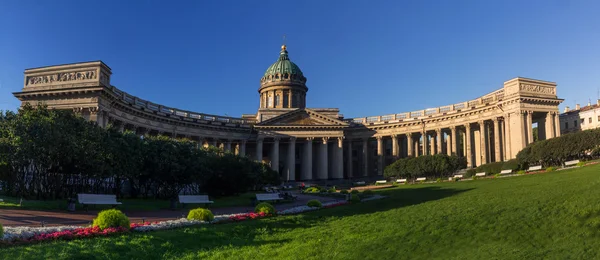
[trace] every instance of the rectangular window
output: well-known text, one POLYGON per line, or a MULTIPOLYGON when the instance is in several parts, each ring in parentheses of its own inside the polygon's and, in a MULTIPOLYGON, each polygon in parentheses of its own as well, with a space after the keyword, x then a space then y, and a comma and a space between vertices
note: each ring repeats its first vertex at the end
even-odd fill
POLYGON ((280 104, 280 95, 276 95, 275 98, 275 106, 279 106, 280 104))
POLYGON ((569 128, 568 123, 569 122, 565 122, 565 129, 568 129, 569 128))
POLYGON ((577 125, 578 120, 574 120, 574 126, 576 129, 577 125))
POLYGON ((267 107, 270 108, 274 107, 273 106, 273 96, 269 95, 268 98, 268 103, 267 107))
POLYGON ((592 118, 590 117, 588 121, 588 123, 592 123, 592 118))
POLYGON ((598 122, 600 122, 600 116, 598 116, 598 122))

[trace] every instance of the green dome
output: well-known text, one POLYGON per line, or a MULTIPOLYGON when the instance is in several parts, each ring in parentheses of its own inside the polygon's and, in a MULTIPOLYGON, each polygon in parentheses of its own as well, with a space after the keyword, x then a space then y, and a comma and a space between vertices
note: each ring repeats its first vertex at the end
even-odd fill
POLYGON ((300 76, 300 79, 304 77, 302 72, 298 66, 289 60, 288 53, 285 45, 283 45, 278 60, 267 69, 264 75, 265 78, 270 75, 274 76, 278 74, 283 75, 287 74, 300 76))

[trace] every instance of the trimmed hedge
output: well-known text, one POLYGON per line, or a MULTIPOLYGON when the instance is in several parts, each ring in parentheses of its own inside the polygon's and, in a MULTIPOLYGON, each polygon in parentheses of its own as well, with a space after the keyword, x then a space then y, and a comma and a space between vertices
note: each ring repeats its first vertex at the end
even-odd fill
POLYGON ((594 129, 578 132, 565 134, 559 137, 549 139, 532 143, 517 154, 517 159, 523 170, 530 165, 541 165, 545 167, 550 166, 562 166, 566 161, 578 159, 581 160, 591 159, 594 155, 594 151, 597 151, 600 146, 600 129, 594 129))
POLYGON ((255 213, 263 213, 272 214, 276 214, 276 209, 270 204, 266 202, 260 202, 255 208, 255 213))
POLYGON ((107 209, 109 210, 104 210, 99 213, 97 217, 93 221, 93 226, 98 227, 102 230, 111 227, 122 227, 128 229, 130 228, 130 221, 126 215, 119 210, 115 209, 107 209))
POLYGON ((357 203, 360 202, 360 197, 356 194, 352 194, 350 199, 349 201, 353 203, 357 203))
POLYGON ((189 220, 195 220, 211 222, 214 218, 213 214, 210 210, 202 208, 196 208, 198 209, 193 209, 189 211, 187 218, 189 220))
POLYGON ((307 206, 309 207, 313 207, 320 208, 322 207, 322 203, 320 201, 316 200, 311 200, 307 202, 307 206))
POLYGON ((384 173, 385 178, 397 178, 399 177, 408 178, 429 177, 427 178, 440 177, 449 177, 458 170, 466 168, 467 163, 465 157, 449 156, 445 154, 437 154, 435 155, 429 155, 416 157, 412 157, 399 159, 385 168, 384 173))
MULTIPOLYGON (((516 171, 520 169, 518 161, 516 159, 512 159, 505 162, 495 162, 482 165, 476 167, 474 172, 473 173, 473 174, 479 172, 485 172, 488 174, 486 175, 491 175, 499 173, 503 170, 507 170, 509 169, 515 171, 516 171)), ((471 175, 467 176, 470 177, 471 175)))

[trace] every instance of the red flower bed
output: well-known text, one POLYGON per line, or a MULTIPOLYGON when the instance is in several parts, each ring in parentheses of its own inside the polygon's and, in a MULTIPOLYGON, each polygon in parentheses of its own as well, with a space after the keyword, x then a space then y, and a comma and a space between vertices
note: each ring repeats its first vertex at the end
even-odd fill
POLYGON ((340 206, 346 205, 349 203, 346 201, 342 201, 344 202, 339 202, 334 204, 330 204, 325 206, 322 207, 324 208, 332 208, 340 206))
POLYGON ((67 230, 58 232, 35 235, 30 241, 34 242, 39 241, 53 240, 64 239, 68 240, 69 239, 91 237, 104 236, 116 233, 122 233, 130 230, 125 228, 120 227, 116 228, 107 228, 103 230, 97 227, 89 227, 85 228, 80 228, 72 230, 67 230))
POLYGON ((241 214, 229 217, 230 220, 235 221, 242 221, 250 219, 255 219, 268 217, 273 215, 262 212, 260 213, 249 213, 241 214))

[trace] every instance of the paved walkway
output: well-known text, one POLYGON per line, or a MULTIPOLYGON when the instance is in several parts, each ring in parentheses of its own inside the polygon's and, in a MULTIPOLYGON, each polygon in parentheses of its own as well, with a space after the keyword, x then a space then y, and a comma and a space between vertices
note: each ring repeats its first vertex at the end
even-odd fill
MULTIPOLYGON (((32 210, 10 209, 2 209, 0 212, 0 223, 5 226, 41 226, 41 222, 44 221, 46 226, 65 225, 87 225, 96 217, 99 211, 97 210, 71 212, 63 211, 50 211, 32 210)), ((189 209, 180 209, 176 210, 138 211, 123 211, 129 217, 131 222, 154 221, 158 221, 176 219, 187 216, 189 209)), ((279 210, 290 208, 306 204, 310 199, 316 199, 322 202, 326 202, 335 201, 335 198, 317 196, 302 194, 298 194, 298 199, 291 203, 273 204, 279 210)), ((210 210, 216 215, 252 212, 255 207, 248 206, 246 207, 215 208, 210 210)))

